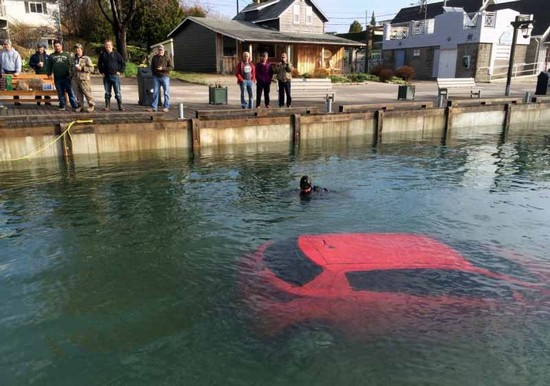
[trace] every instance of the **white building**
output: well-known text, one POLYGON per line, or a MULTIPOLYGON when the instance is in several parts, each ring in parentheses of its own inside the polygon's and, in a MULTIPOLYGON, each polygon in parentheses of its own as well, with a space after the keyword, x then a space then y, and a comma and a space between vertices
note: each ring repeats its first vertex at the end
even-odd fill
MULTIPOLYGON (((535 8, 537 0, 522 0, 510 1, 497 7, 492 0, 485 1, 461 0, 449 0, 445 2, 428 4, 425 8, 409 7, 401 10, 392 23, 385 25, 383 45, 383 54, 385 62, 395 67, 399 67, 406 64, 415 68, 418 78, 425 79, 440 77, 474 77, 480 81, 506 76, 512 44, 513 28, 511 24, 521 12, 511 7, 515 4, 520 11, 528 11, 535 8), (447 7, 443 4, 460 5, 460 7, 447 7)), ((545 40, 550 32, 550 28, 542 16, 534 14, 536 29, 527 38, 518 33, 514 73, 520 75, 535 74, 548 68, 548 64, 545 60, 545 47, 540 42, 545 40)))
POLYGON ((43 42, 50 45, 60 29, 59 9, 58 0, 29 1, 19 0, 0 0, 0 35, 7 32, 5 30, 15 25, 24 25, 30 27, 34 32, 32 37, 33 43, 43 42))

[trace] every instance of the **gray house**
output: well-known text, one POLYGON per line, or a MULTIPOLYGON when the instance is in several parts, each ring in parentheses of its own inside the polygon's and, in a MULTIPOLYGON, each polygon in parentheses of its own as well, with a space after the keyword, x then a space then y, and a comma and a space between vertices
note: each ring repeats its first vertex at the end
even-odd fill
POLYGON ((232 73, 243 51, 249 51, 254 61, 258 60, 261 52, 268 52, 271 61, 275 61, 285 51, 299 73, 310 73, 319 68, 325 68, 332 72, 341 72, 344 67, 344 48, 363 46, 364 44, 324 33, 324 25, 328 20, 312 0, 273 0, 265 1, 257 0, 244 9, 232 20, 224 20, 209 18, 187 17, 167 36, 174 40, 174 64, 176 70, 187 71, 219 73, 232 73))

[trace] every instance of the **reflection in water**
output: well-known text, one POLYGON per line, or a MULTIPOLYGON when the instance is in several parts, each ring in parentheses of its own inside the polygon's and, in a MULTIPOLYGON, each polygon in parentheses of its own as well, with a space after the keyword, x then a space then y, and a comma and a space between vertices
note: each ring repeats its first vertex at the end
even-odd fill
POLYGON ((149 385, 153 384, 234 385, 363 384, 367 377, 374 384, 457 384, 543 384, 550 376, 550 312, 548 304, 540 301, 529 315, 495 315, 481 326, 479 335, 410 331, 398 336, 375 336, 367 342, 332 335, 315 326, 295 336, 267 340, 255 337, 235 288, 240 258, 268 240, 279 240, 307 233, 354 232, 400 232, 429 234, 494 268, 513 271, 486 251, 502 251, 507 258, 520 258, 546 277, 550 277, 546 248, 550 243, 548 194, 550 154, 549 136, 542 134, 508 137, 504 144, 495 136, 454 142, 451 147, 417 143, 385 144, 375 149, 363 140, 311 142, 294 150, 281 145, 222 149, 193 158, 168 152, 95 159, 77 158, 72 166, 49 160, 0 169, 0 313, 0 379, 2 384, 70 385, 74 384, 149 385), (326 199, 301 201, 297 193, 298 180, 305 173, 334 194, 326 199))

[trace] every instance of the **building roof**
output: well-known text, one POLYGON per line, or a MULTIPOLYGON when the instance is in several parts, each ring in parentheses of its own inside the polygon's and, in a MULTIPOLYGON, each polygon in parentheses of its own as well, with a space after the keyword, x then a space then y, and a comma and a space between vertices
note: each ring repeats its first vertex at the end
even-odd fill
POLYGON ((364 44, 341 38, 333 35, 325 34, 301 33, 282 32, 256 25, 250 22, 197 17, 187 17, 184 21, 177 26, 167 37, 172 37, 178 34, 181 29, 188 23, 195 23, 222 35, 230 37, 242 42, 282 43, 297 43, 321 45, 363 46, 364 44))
MULTIPOLYGON (((272 20, 280 17, 296 0, 270 0, 258 4, 254 3, 250 4, 246 7, 233 18, 233 20, 247 21, 251 22, 272 20)), ((311 0, 305 0, 311 5, 313 9, 320 17, 324 22, 328 22, 328 19, 318 6, 311 0)))
MULTIPOLYGON (((425 9, 419 5, 417 5, 401 9, 391 22, 391 24, 396 24, 409 22, 413 20, 417 20, 432 19, 439 15, 444 13, 443 1, 440 2, 427 4, 425 9)), ((447 0, 446 5, 447 7, 462 8, 467 13, 475 12, 479 11, 482 6, 482 0, 447 0)))
POLYGON ((550 11, 548 11, 548 0, 520 0, 499 4, 494 4, 487 7, 487 11, 495 11, 503 9, 512 9, 519 12, 521 14, 534 14, 534 28, 532 32, 532 36, 540 36, 548 33, 550 26, 550 11))

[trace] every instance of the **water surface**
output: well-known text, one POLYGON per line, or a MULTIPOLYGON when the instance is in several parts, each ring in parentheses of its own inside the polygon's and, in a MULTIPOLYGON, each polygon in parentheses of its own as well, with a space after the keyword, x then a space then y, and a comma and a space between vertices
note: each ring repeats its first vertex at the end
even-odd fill
MULTIPOLYGON (((398 385, 546 385, 550 377, 550 307, 542 301, 524 315, 495 315, 473 334, 423 334, 421 328, 394 336, 346 339, 333 336, 292 341, 255 337, 235 287, 240 257, 265 242, 311 233, 344 232, 403 232, 427 234, 483 261, 482 248, 501 251, 529 262, 530 267, 550 278, 550 189, 550 131, 508 138, 505 143, 491 135, 456 141, 449 145, 404 142, 373 147, 360 140, 314 142, 293 150, 286 145, 265 145, 259 152, 242 147, 224 148, 195 157, 167 152, 104 157, 100 160, 79 158, 70 166, 53 159, 0 167, 0 347, 0 384, 10 385, 398 385), (305 173, 331 193, 308 201, 297 196, 298 180, 305 173)), ((486 260, 486 265, 498 270, 502 261, 486 260)))

